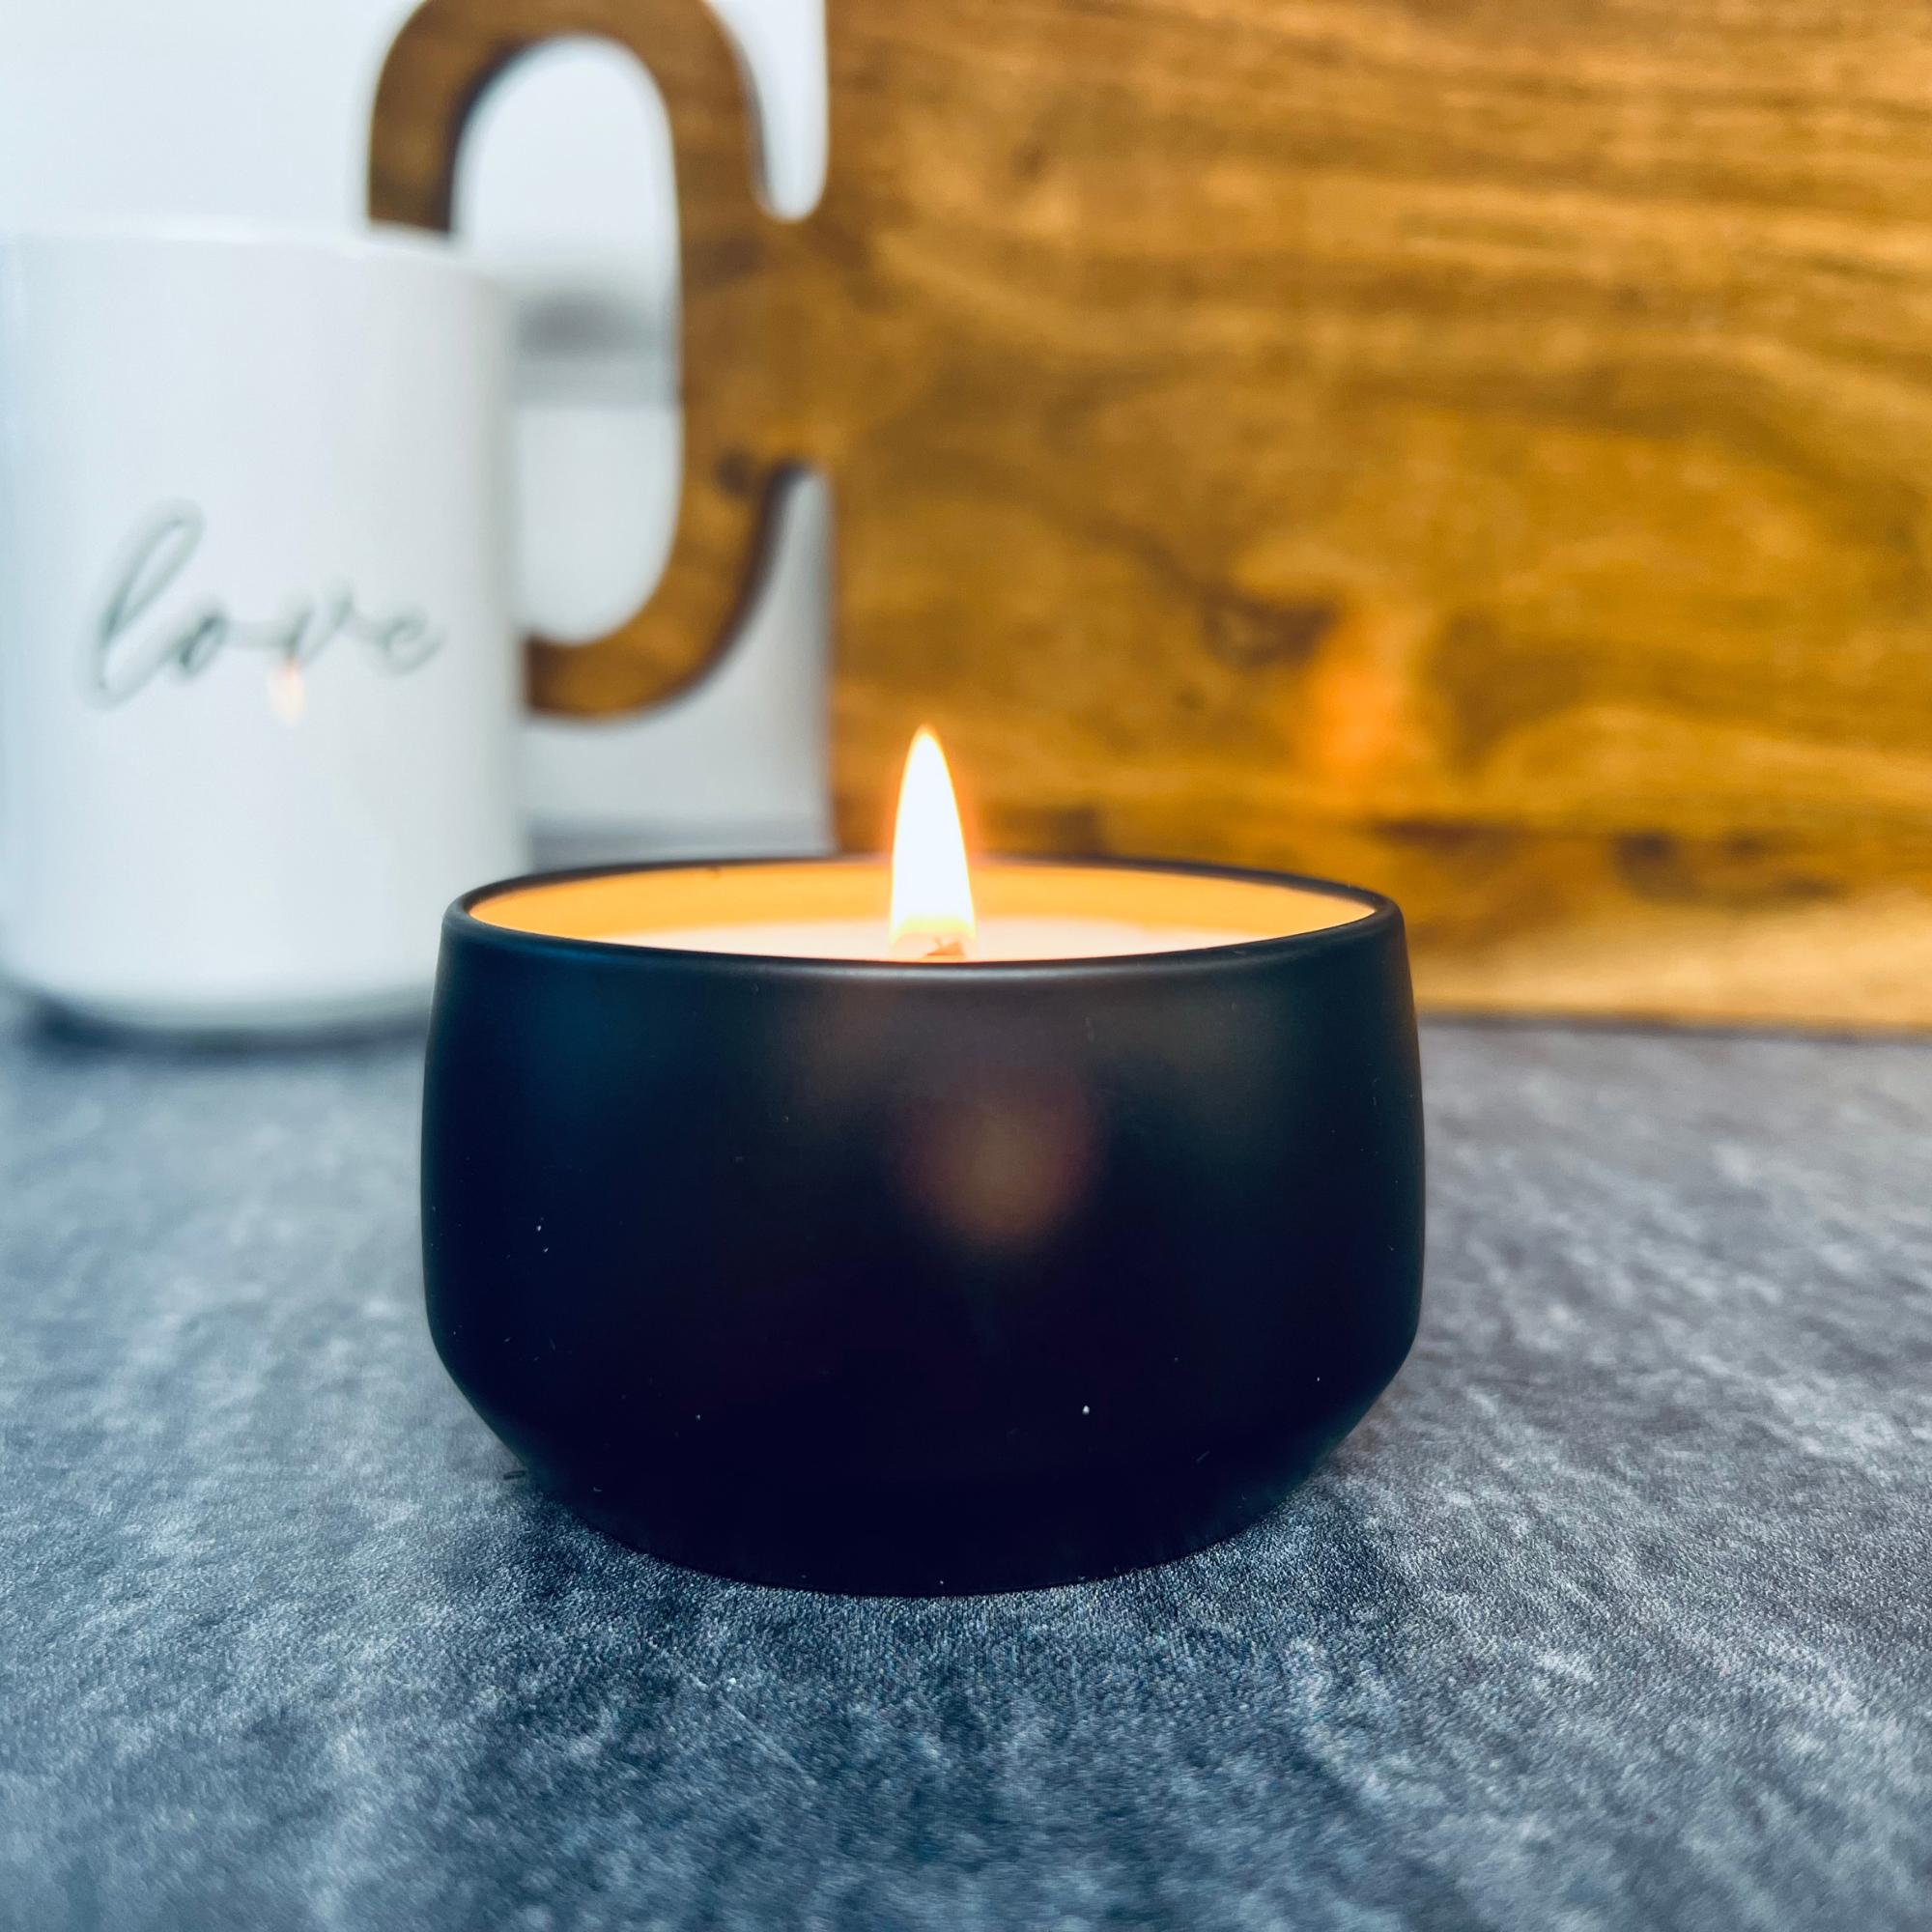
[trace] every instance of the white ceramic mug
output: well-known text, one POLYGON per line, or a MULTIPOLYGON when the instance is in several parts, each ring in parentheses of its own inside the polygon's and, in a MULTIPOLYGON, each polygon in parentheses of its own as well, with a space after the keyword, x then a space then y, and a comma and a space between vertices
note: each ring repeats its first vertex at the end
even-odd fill
POLYGON ((443 241, 396 235, 332 238, 180 230, 24 236, 0 241, 0 962, 16 981, 69 1009, 109 1022, 206 1030, 296 1028, 401 1014, 427 1004, 442 908, 461 891, 524 866, 515 749, 521 715, 506 470, 508 327, 501 293, 443 241))

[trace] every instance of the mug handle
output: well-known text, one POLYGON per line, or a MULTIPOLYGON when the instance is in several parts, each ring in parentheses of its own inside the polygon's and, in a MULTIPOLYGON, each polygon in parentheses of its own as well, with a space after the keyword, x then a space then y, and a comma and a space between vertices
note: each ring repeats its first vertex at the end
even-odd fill
POLYGON ((424 0, 392 42, 380 75, 371 122, 367 204, 372 220, 449 232, 457 150, 468 119, 495 78, 517 57, 553 37, 591 34, 628 48, 648 68, 664 96, 672 136, 679 220, 683 462, 675 539, 661 580, 646 603, 623 625, 590 643, 567 646, 533 637, 526 645, 527 694, 534 710, 567 715, 610 715, 658 702, 698 678, 727 641, 751 599, 787 464, 763 446, 780 415, 782 334, 765 286, 774 219, 757 205, 751 184, 754 130, 734 51, 704 0, 424 0))

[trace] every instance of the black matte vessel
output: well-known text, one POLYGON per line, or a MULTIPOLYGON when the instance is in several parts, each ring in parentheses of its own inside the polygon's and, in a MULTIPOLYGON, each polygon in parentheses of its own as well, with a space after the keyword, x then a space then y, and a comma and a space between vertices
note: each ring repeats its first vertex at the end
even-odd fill
MULTIPOLYGON (((1402 918, 1389 900, 1327 883, 1200 869, 1081 867, 1100 882, 1222 881, 1321 895, 1342 922, 1299 932, 1133 956, 960 966, 754 956, 616 940, 660 888, 791 894, 820 875, 879 873, 837 864, 590 872, 485 888, 448 912, 427 1060, 422 1226, 430 1326, 448 1372, 543 1489, 611 1536, 683 1565, 765 1583, 890 1595, 982 1592, 1089 1578, 1187 1553, 1241 1528, 1274 1505, 1359 1419, 1403 1363, 1418 1320, 1423 1231, 1423 1139, 1416 1038, 1402 918)), ((1036 887, 1044 873, 1016 864, 999 872, 1036 887)))

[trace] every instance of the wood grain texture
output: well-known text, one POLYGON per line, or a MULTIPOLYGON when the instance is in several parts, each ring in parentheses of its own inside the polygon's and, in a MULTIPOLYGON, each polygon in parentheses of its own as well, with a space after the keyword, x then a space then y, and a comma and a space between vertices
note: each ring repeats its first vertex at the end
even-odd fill
POLYGON ((877 844, 906 739, 930 721, 971 787, 983 840, 1006 849, 1191 855, 1302 869, 1381 886, 1408 912, 1424 998, 1459 1007, 1893 1025, 1932 1022, 1932 29, 1909 10, 1863 0, 1481 0, 1410 6, 1319 0, 829 0, 833 167, 820 209, 795 226, 768 219, 749 198, 738 82, 697 0, 433 0, 405 32, 378 102, 374 207, 401 219, 444 218, 449 131, 500 50, 568 24, 623 39, 653 67, 672 109, 684 229, 688 481, 672 572, 639 623, 599 646, 538 656, 537 696, 557 709, 618 708, 668 688, 706 660, 753 565, 754 507, 778 469, 804 460, 835 478, 838 529, 835 765, 847 840, 877 844))
POLYGON ((372 118, 368 208, 374 219, 446 231, 450 224, 455 159, 463 124, 491 82, 516 57, 545 39, 567 34, 599 35, 631 48, 659 81, 670 119, 680 201, 684 384, 712 406, 687 412, 684 471, 675 546, 650 603, 613 636, 587 649, 533 640, 529 656, 529 692, 538 708, 568 713, 626 710, 663 696, 695 674, 735 625, 749 593, 751 562, 761 547, 777 466, 753 462, 750 437, 734 434, 734 424, 760 425, 781 412, 768 385, 783 369, 772 339, 781 314, 763 250, 774 225, 761 213, 751 187, 752 129, 731 47, 700 0, 642 7, 616 0, 430 0, 408 19, 384 63, 372 118))

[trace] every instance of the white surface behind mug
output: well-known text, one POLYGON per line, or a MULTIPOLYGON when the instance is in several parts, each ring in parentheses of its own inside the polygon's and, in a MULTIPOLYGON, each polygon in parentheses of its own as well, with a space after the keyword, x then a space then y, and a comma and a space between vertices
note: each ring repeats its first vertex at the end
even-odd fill
POLYGON ((516 760, 520 674, 508 579, 507 321, 500 292, 447 245, 431 240, 186 231, 25 236, 0 242, 0 961, 16 980, 71 1009, 106 1021, 208 1030, 302 1027, 402 1013, 427 1003, 443 906, 460 892, 524 865, 516 760))

